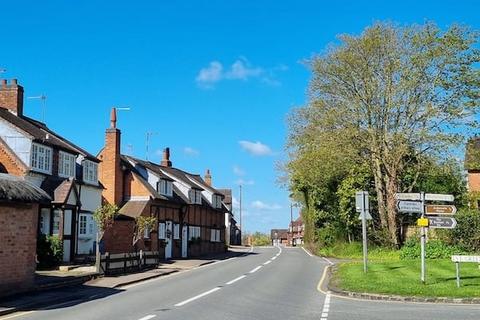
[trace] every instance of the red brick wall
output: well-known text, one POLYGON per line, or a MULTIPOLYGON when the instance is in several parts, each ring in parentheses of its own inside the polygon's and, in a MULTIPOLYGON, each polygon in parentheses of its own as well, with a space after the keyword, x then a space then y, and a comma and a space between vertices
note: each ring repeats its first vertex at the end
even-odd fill
POLYGON ((12 79, 11 83, 9 85, 5 79, 2 79, 0 86, 0 107, 2 107, 11 110, 18 115, 23 115, 23 101, 24 91, 23 87, 18 85, 16 79, 12 79))
POLYGON ((34 274, 36 267, 35 257, 36 253, 37 228, 38 220, 38 205, 26 206, 11 206, 0 203, 0 295, 10 294, 16 291, 20 291, 25 290, 33 286, 34 274))
POLYGON ((120 163, 120 143, 121 135, 120 130, 114 128, 106 129, 105 146, 98 158, 102 161, 99 165, 99 177, 101 182, 104 186, 103 196, 106 201, 112 204, 120 205, 123 200, 123 174, 120 163))
POLYGON ((25 169, 11 153, 4 149, 3 145, 0 144, 0 163, 2 167, 6 169, 6 173, 17 176, 23 176, 27 173, 25 169))
POLYGON ((134 252, 132 242, 134 226, 135 224, 133 220, 118 220, 114 222, 113 226, 106 231, 103 238, 105 245, 105 251, 111 253, 121 253, 134 252))
POLYGON ((470 192, 480 192, 480 172, 468 172, 468 187, 470 192))

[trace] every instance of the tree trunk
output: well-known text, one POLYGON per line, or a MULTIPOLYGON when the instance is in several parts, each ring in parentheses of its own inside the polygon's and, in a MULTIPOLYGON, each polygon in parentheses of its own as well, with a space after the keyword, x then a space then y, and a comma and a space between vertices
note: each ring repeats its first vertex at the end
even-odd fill
POLYGON ((385 199, 385 189, 381 165, 379 159, 375 157, 374 162, 374 166, 373 170, 374 176, 375 188, 377 195, 378 212, 379 214, 381 227, 387 230, 388 226, 388 222, 386 210, 385 199))
POLYGON ((399 247, 398 227, 397 218, 397 208, 395 195, 398 191, 398 184, 396 172, 390 172, 390 175, 386 175, 386 191, 388 222, 388 229, 390 237, 391 242, 395 247, 399 247))

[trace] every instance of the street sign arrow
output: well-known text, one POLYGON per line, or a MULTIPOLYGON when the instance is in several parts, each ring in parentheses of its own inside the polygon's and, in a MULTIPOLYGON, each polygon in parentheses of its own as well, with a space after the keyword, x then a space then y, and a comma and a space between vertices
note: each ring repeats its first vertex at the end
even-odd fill
POLYGON ((396 199, 399 200, 408 200, 417 201, 421 200, 421 196, 420 193, 396 193, 395 196, 396 199))
POLYGON ((452 202, 454 201, 454 197, 453 195, 445 194, 432 194, 426 193, 425 196, 425 200, 428 201, 441 201, 452 202))
POLYGON ((423 206, 422 202, 414 201, 398 201, 397 205, 399 212, 406 213, 423 213, 423 206))
POLYGON ((457 208, 453 205, 427 205, 425 208, 425 214, 430 215, 453 215, 457 212, 457 208))
POLYGON ((428 217, 429 223, 429 227, 434 228, 452 229, 456 227, 457 223, 456 219, 451 217, 428 217))
MULTIPOLYGON (((365 216, 366 220, 371 220, 373 219, 369 211, 365 211, 365 216)), ((362 214, 361 212, 358 218, 360 220, 362 220, 362 214)))

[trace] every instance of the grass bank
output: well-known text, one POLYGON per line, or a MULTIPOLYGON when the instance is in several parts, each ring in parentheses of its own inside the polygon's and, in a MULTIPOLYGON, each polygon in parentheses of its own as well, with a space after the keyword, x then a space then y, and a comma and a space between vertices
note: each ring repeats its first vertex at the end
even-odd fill
POLYGON ((420 283, 420 261, 414 260, 380 261, 371 261, 367 275, 363 273, 363 264, 359 262, 341 263, 334 274, 331 283, 337 288, 349 291, 424 297, 442 297, 457 298, 480 297, 480 270, 478 264, 472 263, 465 263, 461 264, 461 287, 457 289, 456 282, 455 264, 446 258, 441 260, 427 260, 427 265, 426 284, 420 283))

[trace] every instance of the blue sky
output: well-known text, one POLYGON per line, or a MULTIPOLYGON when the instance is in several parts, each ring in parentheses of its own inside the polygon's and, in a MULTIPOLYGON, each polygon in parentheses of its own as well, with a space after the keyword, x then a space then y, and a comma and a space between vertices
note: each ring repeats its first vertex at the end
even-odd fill
MULTIPOLYGON (((171 149, 173 165, 191 172, 204 174, 206 168, 211 169, 215 186, 233 188, 238 199, 238 181, 244 184, 244 224, 247 231, 267 231, 272 228, 286 227, 290 219, 288 192, 275 183, 279 174, 274 164, 285 159, 286 116, 292 107, 304 104, 310 74, 302 62, 316 53, 320 53, 342 33, 359 33, 367 26, 378 20, 388 20, 400 23, 421 23, 427 20, 434 20, 443 28, 457 21, 480 30, 479 4, 473 1, 351 1, 208 1, 10 1, 2 2, 0 17, 1 38, 0 47, 0 67, 8 70, 0 76, 7 78, 18 78, 28 96, 47 95, 46 122, 53 129, 93 153, 97 153, 102 146, 110 108, 114 106, 132 108, 119 114, 123 152, 145 158, 145 134, 152 131, 149 156, 152 161, 160 161, 159 151, 168 145, 171 149)), ((42 120, 41 101, 26 98, 25 114, 42 120)))

